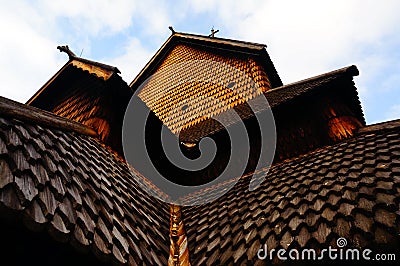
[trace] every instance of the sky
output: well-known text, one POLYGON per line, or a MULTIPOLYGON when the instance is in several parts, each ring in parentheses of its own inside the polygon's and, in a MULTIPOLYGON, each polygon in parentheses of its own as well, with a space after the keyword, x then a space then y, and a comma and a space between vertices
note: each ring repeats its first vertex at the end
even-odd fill
POLYGON ((360 75, 354 78, 366 120, 370 124, 400 118, 400 15, 400 0, 275 0, 253 1, 203 0, 186 1, 140 0, 90 0, 74 1, 54 0, 12 1, 0 0, 0 76, 1 82, 0 95, 24 103, 67 62, 68 56, 55 48, 59 45, 69 45, 70 49, 82 57, 118 67, 124 80, 129 84, 171 34, 168 26, 172 25, 176 31, 208 35, 212 27, 219 30, 217 37, 241 40, 266 44, 268 52, 284 84, 297 81, 353 64, 359 68, 360 75))

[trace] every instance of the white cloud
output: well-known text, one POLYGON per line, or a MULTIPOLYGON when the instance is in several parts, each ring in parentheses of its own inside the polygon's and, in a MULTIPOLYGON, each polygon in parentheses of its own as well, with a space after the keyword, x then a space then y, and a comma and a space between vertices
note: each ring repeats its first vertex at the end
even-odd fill
POLYGON ((207 5, 202 5, 200 1, 196 1, 192 4, 193 10, 204 11, 216 10, 219 19, 223 21, 225 28, 229 29, 228 35, 236 38, 268 44, 268 50, 279 72, 286 83, 294 81, 330 70, 334 67, 351 63, 357 60, 362 56, 359 52, 359 47, 374 43, 384 37, 392 34, 397 31, 396 27, 400 22, 400 17, 397 12, 400 8, 400 2, 391 0, 382 2, 356 0, 352 1, 342 0, 326 1, 314 0, 298 1, 294 0, 264 1, 231 2, 224 0, 220 1, 207 1, 207 5))
POLYGON ((46 0, 41 0, 37 8, 46 12, 46 16, 54 19, 65 18, 73 25, 75 31, 90 35, 107 34, 118 32, 127 28, 131 25, 132 17, 137 5, 137 1, 121 0, 104 0, 70 1, 64 0, 60 1, 46 0))
POLYGON ((138 16, 137 20, 140 21, 140 26, 147 36, 152 36, 152 38, 160 38, 161 36, 165 36, 165 33, 168 32, 167 27, 172 24, 172 18, 170 14, 172 14, 174 6, 170 3, 165 1, 151 0, 147 0, 145 1, 139 1, 137 13, 136 15, 138 16))
POLYGON ((145 33, 159 34, 164 31, 170 20, 167 13, 168 4, 163 1, 149 0, 144 1, 138 0, 91 0, 79 1, 61 0, 57 1, 51 0, 40 0, 37 8, 45 12, 47 16, 52 17, 54 21, 62 19, 66 19, 72 26, 75 34, 79 34, 91 36, 108 35, 122 32, 132 26, 136 26, 140 25, 145 33))
POLYGON ((0 44, 0 56, 1 62, 0 69, 2 84, 0 90, 0 94, 21 101, 26 101, 53 74, 59 63, 52 51, 55 50, 55 43, 43 36, 43 34, 32 25, 40 26, 44 24, 43 19, 37 16, 29 6, 23 5, 20 2, 11 4, 13 9, 17 10, 17 12, 9 12, 9 10, 1 9, 0 14, 3 23, 0 23, 0 30, 2 33, 0 44))
POLYGON ((114 59, 110 61, 112 65, 117 66, 121 73, 122 78, 129 84, 131 82, 150 59, 154 52, 151 52, 143 46, 139 39, 135 38, 130 38, 124 48, 123 46, 123 54, 114 59))

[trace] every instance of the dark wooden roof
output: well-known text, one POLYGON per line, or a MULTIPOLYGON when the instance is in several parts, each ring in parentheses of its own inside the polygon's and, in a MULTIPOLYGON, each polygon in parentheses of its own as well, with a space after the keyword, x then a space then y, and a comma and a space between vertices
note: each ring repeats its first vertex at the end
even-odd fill
POLYGON ((15 217, 23 217, 24 223, 35 230, 44 230, 57 240, 68 243, 81 251, 90 251, 103 260, 117 264, 134 264, 141 261, 147 265, 167 264, 169 252, 169 205, 147 196, 137 183, 138 177, 134 177, 124 160, 107 148, 96 138, 70 127, 74 122, 42 111, 0 97, 0 217, 9 219, 10 212, 15 217), (33 120, 25 114, 29 112, 38 119, 33 120), (52 118, 53 124, 48 123, 48 117, 52 118), (13 108, 6 108, 12 104, 13 108))
POLYGON ((8 117, 12 119, 18 119, 24 121, 29 121, 29 122, 39 126, 50 127, 50 128, 73 132, 94 137, 97 137, 97 133, 92 129, 82 124, 66 118, 59 116, 47 111, 30 106, 26 105, 22 105, 16 102, 0 96, 0 112, 4 117, 8 117))
MULTIPOLYGON (((356 66, 352 65, 319 75, 296 82, 285 85, 271 90, 265 93, 265 95, 271 107, 277 107, 277 106, 290 101, 302 95, 316 90, 325 88, 332 89, 338 89, 335 88, 323 86, 337 79, 346 78, 352 81, 354 76, 358 76, 359 72, 356 66)), ((359 112, 358 114, 360 119, 364 120, 362 112, 360 103, 358 97, 355 99, 353 99, 358 101, 359 112)))
MULTIPOLYGON (((187 232, 190 258, 193 265, 256 265, 266 263, 257 259, 257 252, 262 245, 267 244, 269 249, 313 248, 320 250, 329 246, 335 247, 336 240, 340 237, 347 238, 348 247, 373 249, 374 254, 390 250, 397 252, 400 245, 400 205, 400 120, 365 127, 354 137, 332 146, 328 146, 296 158, 285 161, 272 167, 268 173, 261 171, 253 177, 263 180, 260 188, 253 191, 247 190, 251 176, 243 177, 235 187, 222 197, 208 204, 194 207, 186 207, 182 209, 183 220, 187 232)), ((199 192, 187 198, 188 202, 196 202, 198 197, 205 197, 209 194, 199 192)), ((213 190, 225 188, 223 184, 213 190)))

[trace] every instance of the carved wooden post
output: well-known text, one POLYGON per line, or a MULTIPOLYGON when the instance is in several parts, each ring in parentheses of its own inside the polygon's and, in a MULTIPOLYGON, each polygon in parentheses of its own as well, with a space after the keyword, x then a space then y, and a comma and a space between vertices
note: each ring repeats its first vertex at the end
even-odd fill
POLYGON ((187 238, 185 234, 183 222, 181 218, 181 207, 176 205, 170 205, 170 254, 168 262, 168 266, 183 266, 190 265, 189 258, 189 253, 187 245, 187 238))

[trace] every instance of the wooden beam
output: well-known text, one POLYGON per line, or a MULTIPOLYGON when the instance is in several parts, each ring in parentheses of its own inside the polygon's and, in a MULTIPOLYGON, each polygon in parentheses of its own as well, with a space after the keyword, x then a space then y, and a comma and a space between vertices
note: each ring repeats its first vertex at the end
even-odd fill
POLYGON ((35 124, 47 127, 58 129, 64 131, 70 131, 89 136, 96 137, 98 136, 97 132, 90 128, 84 125, 74 121, 61 117, 49 112, 30 106, 22 104, 0 96, 0 115, 21 120, 28 123, 35 124))

